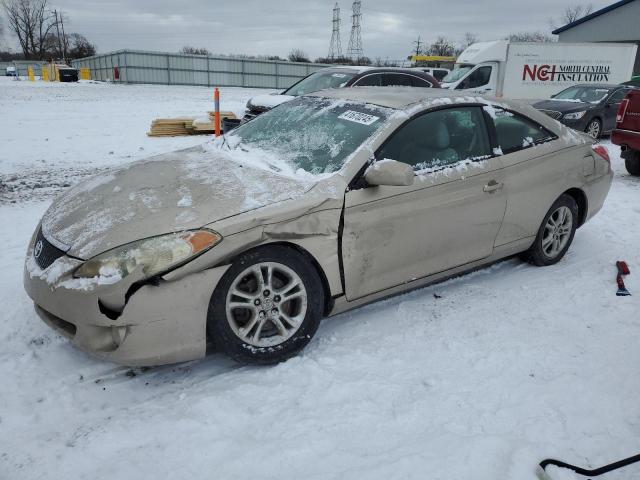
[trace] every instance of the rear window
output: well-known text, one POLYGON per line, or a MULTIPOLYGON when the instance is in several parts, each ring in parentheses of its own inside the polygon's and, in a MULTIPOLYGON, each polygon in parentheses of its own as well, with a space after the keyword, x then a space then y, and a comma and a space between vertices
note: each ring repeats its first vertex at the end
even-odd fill
POLYGON ((498 145, 504 154, 512 153, 527 148, 556 139, 556 136, 541 125, 527 118, 505 110, 495 109, 494 118, 494 123, 496 131, 498 145))
POLYGON ((285 91, 284 94, 294 96, 298 96, 319 91, 325 89, 334 88, 338 88, 343 86, 356 75, 356 71, 344 70, 335 70, 331 71, 323 71, 317 72, 305 78, 285 91))

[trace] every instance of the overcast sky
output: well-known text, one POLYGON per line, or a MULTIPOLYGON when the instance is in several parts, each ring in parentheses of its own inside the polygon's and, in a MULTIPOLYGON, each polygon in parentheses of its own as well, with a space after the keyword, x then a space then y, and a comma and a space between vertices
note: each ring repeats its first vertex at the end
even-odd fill
MULTIPOLYGON (((204 47, 215 53, 271 54, 285 56, 293 48, 301 48, 313 58, 327 54, 330 41, 332 10, 335 0, 274 1, 254 0, 192 0, 185 2, 170 0, 48 0, 51 5, 63 11, 68 20, 65 31, 83 33, 103 52, 125 48, 164 51, 177 51, 184 45, 204 47)), ((362 30, 364 51, 366 56, 396 59, 405 58, 413 48, 412 43, 419 35, 431 42, 439 35, 445 35, 457 41, 464 37, 465 32, 473 32, 482 40, 498 39, 512 32, 538 30, 550 33, 549 19, 558 17, 566 6, 580 3, 580 0, 495 0, 491 1, 463 0, 363 0, 362 11, 363 15, 362 30)), ((351 0, 341 0, 342 16, 342 51, 347 49, 351 24, 351 0)), ((614 1, 593 0, 592 4, 598 9, 614 1)))

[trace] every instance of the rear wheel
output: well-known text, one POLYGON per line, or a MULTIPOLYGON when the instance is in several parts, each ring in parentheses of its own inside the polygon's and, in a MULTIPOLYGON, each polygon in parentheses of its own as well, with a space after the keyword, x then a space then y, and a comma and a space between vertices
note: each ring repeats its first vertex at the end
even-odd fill
POLYGON ((624 154, 625 162, 625 166, 627 170, 631 175, 636 176, 640 176, 640 151, 633 151, 629 150, 624 154))
POLYGON ((592 138, 597 139, 600 137, 602 130, 602 125, 599 119, 595 118, 590 121, 585 129, 585 132, 591 136, 592 138))
POLYGON ((267 364, 280 362, 294 355, 307 345, 317 330, 323 312, 324 294, 322 283, 314 267, 298 251, 282 246, 266 246, 240 256, 224 275, 212 296, 209 309, 208 333, 216 346, 231 357, 243 363, 267 364))
POLYGON ((566 194, 564 194, 556 200, 546 215, 543 221, 533 245, 525 254, 525 258, 530 262, 538 266, 546 266, 555 264, 563 258, 572 243, 578 223, 578 207, 574 198, 566 194))

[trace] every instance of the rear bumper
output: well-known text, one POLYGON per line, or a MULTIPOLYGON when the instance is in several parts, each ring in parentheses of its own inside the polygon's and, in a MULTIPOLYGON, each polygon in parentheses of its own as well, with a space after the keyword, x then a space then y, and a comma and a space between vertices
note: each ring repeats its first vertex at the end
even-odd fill
POLYGON ((99 302, 105 296, 112 295, 115 286, 82 289, 65 286, 65 277, 51 284, 46 279, 46 270, 40 277, 25 267, 24 280, 25 289, 34 303, 37 314, 52 328, 70 340, 72 344, 80 349, 103 359, 127 366, 148 366, 174 363, 202 358, 206 353, 206 323, 210 297, 218 282, 228 267, 221 267, 189 275, 174 281, 160 281, 159 285, 144 285, 130 296, 121 314, 115 320, 100 311, 99 302))
POLYGON ((625 147, 632 150, 640 150, 640 132, 619 129, 615 129, 612 133, 611 138, 612 143, 621 146, 625 147))
POLYGON ((591 180, 582 187, 586 194, 588 203, 587 208, 587 214, 584 220, 585 223, 596 215, 602 208, 612 185, 614 173, 612 169, 608 167, 608 172, 605 174, 591 180))

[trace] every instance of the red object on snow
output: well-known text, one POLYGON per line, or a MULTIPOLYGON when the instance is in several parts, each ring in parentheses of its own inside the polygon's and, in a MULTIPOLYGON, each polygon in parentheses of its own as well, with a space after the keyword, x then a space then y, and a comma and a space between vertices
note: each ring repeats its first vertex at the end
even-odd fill
POLYGON ((618 286, 618 290, 616 294, 618 296, 631 296, 630 292, 626 288, 623 277, 625 275, 630 275, 630 269, 625 261, 618 261, 616 264, 618 271, 617 278, 616 278, 618 286))

